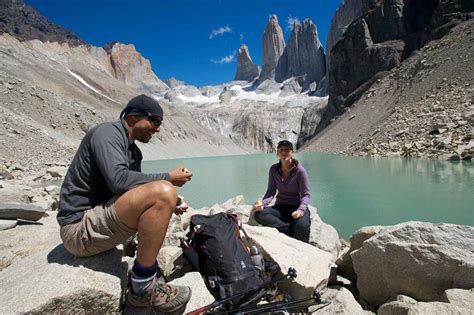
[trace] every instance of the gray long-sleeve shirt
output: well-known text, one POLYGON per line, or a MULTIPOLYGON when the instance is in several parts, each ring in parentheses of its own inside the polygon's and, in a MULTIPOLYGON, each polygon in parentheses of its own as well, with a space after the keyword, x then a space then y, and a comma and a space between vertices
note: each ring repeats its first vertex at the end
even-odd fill
POLYGON ((142 155, 135 143, 129 140, 127 131, 122 121, 102 123, 89 130, 83 139, 69 168, 60 191, 59 210, 57 218, 60 225, 70 224, 79 220, 83 217, 85 211, 103 203, 115 196, 122 194, 138 185, 161 179, 169 180, 169 173, 151 174, 141 174, 141 167, 142 155))
POLYGON ((277 163, 271 166, 269 173, 268 185, 267 190, 263 198, 263 206, 267 207, 273 199, 277 190, 278 190, 275 204, 299 205, 298 210, 306 211, 310 200, 309 182, 307 173, 303 166, 299 164, 297 160, 294 160, 295 164, 291 170, 288 178, 284 179, 281 173, 281 164, 277 163))

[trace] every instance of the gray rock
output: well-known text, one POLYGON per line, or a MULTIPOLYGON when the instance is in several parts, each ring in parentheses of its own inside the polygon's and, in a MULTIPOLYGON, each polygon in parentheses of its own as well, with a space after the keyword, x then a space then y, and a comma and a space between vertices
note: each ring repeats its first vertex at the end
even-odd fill
POLYGON ((46 173, 51 175, 52 177, 57 178, 64 178, 67 172, 67 168, 62 166, 55 166, 47 169, 46 173))
POLYGON ((49 195, 54 196, 58 196, 60 191, 60 187, 56 185, 51 185, 46 187, 45 186, 45 190, 49 195))
POLYGON ((177 246, 165 246, 160 249, 159 254, 157 258, 158 263, 164 276, 167 280, 174 279, 182 276, 187 272, 191 271, 191 266, 187 263, 186 259, 183 254, 183 250, 177 246))
POLYGON ((374 305, 378 306, 384 303, 392 296, 396 294, 405 294, 418 300, 427 301, 440 300, 441 296, 446 289, 455 288, 474 288, 474 227, 450 224, 436 224, 420 222, 408 222, 386 228, 364 242, 362 247, 351 254, 354 268, 357 275, 357 285, 361 298, 374 305))
POLYGON ((449 289, 444 292, 441 298, 441 302, 445 302, 460 307, 467 309, 474 310, 474 288, 468 290, 458 289, 449 289))
POLYGON ((0 203, 0 219, 18 219, 30 221, 37 221, 43 217, 46 211, 40 207, 36 205, 31 204, 15 203, 0 203))
POLYGON ((232 97, 236 96, 238 94, 233 90, 231 90, 226 87, 224 87, 224 88, 220 94, 219 97, 220 102, 223 103, 228 103, 231 101, 232 97))
POLYGON ((66 251, 61 244, 47 250, 36 253, 14 263, 0 273, 0 283, 3 288, 10 288, 3 292, 0 298, 0 313, 51 313, 55 312, 68 313, 105 313, 118 311, 120 296, 122 288, 121 284, 126 278, 127 265, 122 263, 122 252, 115 249, 99 255, 87 258, 75 258, 66 251), (36 290, 31 290, 33 283, 36 290))
POLYGON ((192 85, 180 85, 173 88, 172 91, 176 92, 178 95, 182 95, 188 97, 192 97, 201 96, 202 94, 200 90, 196 87, 192 85))
POLYGON ((172 77, 168 79, 163 81, 168 87, 172 89, 178 86, 185 85, 185 82, 183 81, 178 80, 174 77, 172 77))
POLYGON ((329 278, 332 255, 329 253, 303 242, 298 241, 283 234, 273 228, 244 225, 244 227, 252 241, 260 248, 264 258, 274 261, 278 264, 282 271, 286 273, 289 267, 295 268, 299 276, 292 282, 286 280, 279 284, 279 288, 291 292, 294 298, 300 298, 310 296, 314 289, 321 290, 325 289, 329 278))
POLYGON ((264 81, 255 89, 255 93, 259 94, 263 94, 267 95, 276 93, 280 91, 281 85, 281 84, 276 82, 272 79, 268 79, 264 81))
MULTIPOLYGON (((408 296, 404 295, 396 295, 396 296, 393 301, 401 302, 410 304, 414 304, 418 302, 418 301, 408 296)), ((392 302, 391 300, 390 302, 392 302)))
POLYGON ((252 62, 248 48, 245 44, 243 44, 239 49, 237 68, 236 74, 234 80, 239 80, 252 81, 259 76, 259 67, 252 62))
POLYGON ((312 245, 327 252, 331 253, 333 256, 332 262, 336 261, 342 246, 340 241, 339 236, 335 228, 328 224, 323 222, 317 213, 316 209, 310 206, 309 210, 311 215, 311 226, 309 242, 312 245))
MULTIPOLYGON (((317 311, 316 315, 317 314, 333 315, 334 314, 355 314, 353 315, 361 314, 365 314, 361 306, 355 299, 351 292, 345 288, 335 286, 337 287, 330 287, 322 296, 322 300, 330 302, 332 303, 328 306, 323 308, 317 311)), ((318 306, 317 305, 309 308, 309 313, 312 313, 312 310, 317 310, 318 306)))
POLYGON ((353 268, 351 253, 363 246, 362 245, 364 241, 370 238, 384 228, 381 226, 368 226, 360 229, 353 233, 350 238, 350 249, 335 262, 338 266, 338 274, 343 276, 354 282, 356 281, 357 277, 353 268))
POLYGON ((0 199, 4 202, 10 202, 14 203, 23 202, 29 202, 31 193, 32 193, 32 188, 28 186, 22 185, 13 185, 7 184, 4 182, 3 186, 4 186, 0 191, 0 199))
POLYGON ((284 82, 283 81, 283 86, 282 86, 280 95, 278 96, 282 97, 291 95, 295 95, 301 93, 302 89, 302 88, 298 82, 299 81, 294 78, 292 78, 288 80, 284 82))
POLYGON ((0 231, 15 228, 17 226, 18 222, 18 220, 6 220, 0 219, 0 231))
POLYGON ((187 305, 185 312, 189 312, 205 305, 212 303, 214 300, 213 296, 209 292, 202 278, 198 272, 190 272, 180 278, 174 280, 169 284, 178 285, 191 286, 192 292, 191 299, 187 305))
POLYGON ((378 309, 377 314, 383 315, 404 314, 433 314, 437 315, 452 314, 474 314, 474 313, 467 309, 452 305, 448 303, 435 302, 425 303, 427 302, 409 303, 401 302, 395 301, 397 302, 390 302, 383 305, 378 309))

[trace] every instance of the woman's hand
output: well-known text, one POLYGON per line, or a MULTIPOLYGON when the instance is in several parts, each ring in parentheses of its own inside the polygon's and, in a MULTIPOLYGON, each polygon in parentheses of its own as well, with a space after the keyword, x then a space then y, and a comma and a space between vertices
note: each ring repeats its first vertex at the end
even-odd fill
POLYGON ((300 210, 297 210, 292 213, 292 217, 295 219, 298 219, 304 216, 304 211, 300 210))

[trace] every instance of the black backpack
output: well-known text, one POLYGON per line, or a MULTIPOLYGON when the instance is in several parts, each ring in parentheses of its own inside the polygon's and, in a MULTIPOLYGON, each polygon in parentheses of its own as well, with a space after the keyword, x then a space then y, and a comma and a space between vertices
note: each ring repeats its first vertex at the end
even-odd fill
MULTIPOLYGON (((236 214, 220 213, 213 215, 194 215, 191 217, 190 230, 187 234, 187 241, 183 241, 182 246, 186 257, 193 267, 195 269, 200 272, 208 289, 215 299, 218 301, 228 298, 240 293, 259 289, 265 282, 265 275, 261 273, 254 264, 250 255, 249 250, 240 237, 240 228, 236 214)), ((231 300, 233 306, 242 304, 246 297, 245 295, 231 300)))

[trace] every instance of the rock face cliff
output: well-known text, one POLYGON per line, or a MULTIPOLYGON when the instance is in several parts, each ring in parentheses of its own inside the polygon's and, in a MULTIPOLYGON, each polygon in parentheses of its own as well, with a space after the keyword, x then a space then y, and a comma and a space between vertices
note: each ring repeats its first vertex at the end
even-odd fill
POLYGON ((331 51, 335 44, 342 38, 344 33, 352 22, 363 14, 363 7, 362 0, 345 0, 338 8, 335 13, 331 21, 331 25, 328 34, 326 42, 326 72, 325 85, 324 89, 323 94, 328 95, 329 68, 330 70, 330 57, 331 51))
POLYGON ((237 71, 234 80, 242 80, 251 82, 258 77, 259 73, 259 67, 253 63, 247 45, 243 44, 239 49, 237 68, 237 71))
POLYGON ((295 22, 293 30, 287 45, 282 55, 279 59, 275 74, 275 78, 277 82, 281 82, 292 77, 301 77, 299 81, 304 88, 308 88, 310 83, 315 82, 317 85, 324 76, 326 71, 324 50, 320 42, 315 25, 311 20, 307 19, 302 22, 295 22))
POLYGON ((331 50, 331 61, 329 89, 329 112, 324 119, 329 119, 336 114, 342 113, 345 107, 350 106, 367 88, 368 84, 364 85, 378 72, 388 70, 394 67, 411 55, 413 51, 422 47, 429 41, 442 37, 448 30, 461 21, 469 18, 474 6, 472 2, 460 0, 440 1, 414 1, 392 0, 381 1, 375 0, 363 0, 363 15, 349 26, 343 38, 331 50))
POLYGON ((379 73, 367 89, 344 114, 334 120, 330 125, 307 144, 303 150, 337 152, 345 154, 367 156, 410 157, 433 159, 472 159, 474 155, 474 108, 472 100, 474 81, 474 72, 465 69, 471 69, 474 62, 474 55, 472 47, 474 18, 456 26, 441 39, 431 41, 422 48, 416 51, 399 66, 385 72, 379 73))
POLYGON ((149 94, 162 94, 170 88, 158 78, 152 70, 149 60, 145 58, 138 52, 132 44, 127 45, 116 42, 106 44, 105 49, 110 57, 110 62, 113 69, 114 76, 119 80, 130 86, 140 89, 149 94))
POLYGON ((280 57, 283 53, 285 46, 284 38, 282 30, 278 22, 278 19, 276 15, 272 15, 270 18, 262 37, 262 70, 259 79, 260 82, 268 78, 273 78, 275 74, 274 73, 280 57))
POLYGON ((24 4, 23 0, 0 0, 0 34, 7 33, 21 40, 27 40, 38 39, 44 42, 48 41, 52 42, 67 43, 71 46, 87 45, 86 43, 72 32, 64 29, 48 20, 47 18, 40 14, 30 6, 24 4))
POLYGON ((309 106, 325 106, 326 102, 306 99, 293 99, 294 106, 276 105, 266 101, 242 100, 221 107, 211 106, 202 110, 197 113, 202 124, 211 130, 215 130, 228 137, 236 143, 250 146, 264 152, 275 152, 277 143, 282 140, 287 139, 296 145, 301 131, 301 122, 305 109, 309 106))

